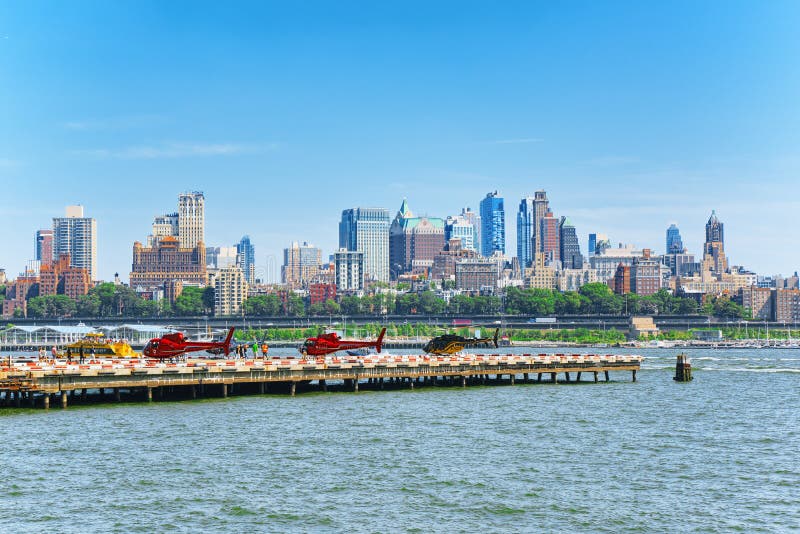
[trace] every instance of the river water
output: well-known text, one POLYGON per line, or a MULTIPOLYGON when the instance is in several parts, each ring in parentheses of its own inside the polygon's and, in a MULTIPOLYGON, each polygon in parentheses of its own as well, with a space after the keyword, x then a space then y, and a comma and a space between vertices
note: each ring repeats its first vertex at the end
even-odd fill
POLYGON ((629 373, 612 373, 612 383, 542 384, 495 387, 431 388, 398 391, 239 397, 199 401, 87 406, 60 410, 0 409, 2 487, 0 491, 0 531, 288 531, 608 531, 783 531, 800 529, 800 351, 772 349, 692 351, 695 380, 684 385, 672 382, 676 350, 639 350, 647 359, 634 384, 629 373))

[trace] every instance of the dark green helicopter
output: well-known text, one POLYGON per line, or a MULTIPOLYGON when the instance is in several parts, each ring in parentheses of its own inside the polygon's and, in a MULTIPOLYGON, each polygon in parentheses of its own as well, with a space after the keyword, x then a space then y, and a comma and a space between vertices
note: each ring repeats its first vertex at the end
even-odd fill
POLYGON ((430 340, 423 348, 426 353, 438 355, 449 355, 459 352, 468 347, 493 344, 496 349, 498 345, 499 328, 496 329, 493 337, 489 338, 466 338, 458 335, 448 334, 436 337, 430 340))

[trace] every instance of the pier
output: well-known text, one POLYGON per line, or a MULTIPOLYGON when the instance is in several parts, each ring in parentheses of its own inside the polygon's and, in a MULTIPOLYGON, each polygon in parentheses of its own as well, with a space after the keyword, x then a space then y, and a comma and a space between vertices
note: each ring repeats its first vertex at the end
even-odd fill
POLYGON ((465 354, 446 357, 408 356, 380 356, 348 359, 328 358, 313 360, 240 359, 232 360, 213 360, 193 359, 172 363, 138 360, 94 360, 85 365, 71 364, 62 361, 40 362, 18 362, 0 369, 0 407, 26 407, 59 405, 64 409, 73 403, 172 400, 254 394, 279 393, 293 396, 300 392, 333 390, 357 392, 362 389, 376 390, 441 386, 462 387, 473 385, 513 385, 523 383, 569 383, 611 381, 610 373, 629 372, 634 383, 643 358, 633 355, 538 354, 500 355, 465 354))

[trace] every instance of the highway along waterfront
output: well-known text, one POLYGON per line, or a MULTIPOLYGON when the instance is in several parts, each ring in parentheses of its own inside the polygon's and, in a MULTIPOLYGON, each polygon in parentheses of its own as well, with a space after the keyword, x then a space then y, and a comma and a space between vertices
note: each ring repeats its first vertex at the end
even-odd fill
POLYGON ((147 531, 160 530, 357 531, 609 531, 788 531, 800 527, 800 441, 797 396, 800 386, 800 350, 687 350, 693 365, 693 382, 674 383, 676 350, 646 350, 635 384, 629 371, 611 374, 610 383, 584 376, 581 382, 532 383, 500 387, 402 387, 343 393, 314 391, 292 397, 288 393, 207 398, 177 402, 139 399, 90 405, 70 404, 68 409, 0 408, 4 442, 0 462, 5 481, 0 519, 2 531, 147 531))

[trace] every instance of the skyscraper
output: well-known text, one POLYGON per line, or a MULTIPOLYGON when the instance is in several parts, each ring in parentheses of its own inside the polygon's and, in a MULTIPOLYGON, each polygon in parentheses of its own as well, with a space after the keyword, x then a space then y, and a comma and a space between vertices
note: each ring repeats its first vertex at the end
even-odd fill
POLYGON ((679 230, 675 224, 671 224, 666 232, 666 254, 679 254, 685 252, 679 230))
POLYGON ((248 284, 255 284, 255 251, 254 247, 251 243, 248 235, 245 235, 236 246, 237 254, 237 265, 243 273, 248 284))
POLYGON ((716 274, 724 273, 728 267, 728 262, 724 250, 724 229, 723 225, 716 216, 715 211, 713 211, 706 225, 706 240, 704 246, 703 270, 708 271, 710 270, 716 274))
POLYGON ((339 229, 339 247, 347 250, 362 252, 364 256, 363 260, 364 278, 370 280, 389 282, 389 232, 390 222, 389 211, 384 208, 351 208, 343 211, 339 229))
POLYGON ((486 257, 490 256, 497 251, 505 255, 505 226, 504 199, 498 196, 498 191, 489 194, 480 202, 481 232, 481 254, 486 257))
POLYGON ((555 218, 552 212, 548 211, 540 222, 540 227, 539 240, 541 243, 541 247, 537 252, 542 253, 545 260, 548 263, 560 261, 560 241, 559 220, 555 218))
POLYGON ((468 207, 463 207, 460 216, 473 225, 474 230, 473 243, 473 248, 477 253, 481 246, 482 241, 481 234, 481 219, 480 214, 473 211, 468 207))
POLYGON ((193 248, 197 246, 198 242, 205 242, 204 235, 204 196, 201 191, 190 192, 179 194, 178 219, 178 237, 181 248, 193 248))
POLYGON ((54 233, 52 229, 41 229, 36 232, 35 241, 35 252, 34 259, 39 261, 41 265, 45 265, 54 261, 53 252, 53 247, 54 233))
POLYGON ((535 191, 534 197, 527 197, 521 200, 517 218, 517 256, 522 267, 531 267, 536 252, 543 250, 539 233, 542 219, 549 210, 549 203, 545 190, 535 191))
POLYGON ((476 246, 477 242, 475 224, 462 215, 448 216, 445 222, 445 242, 449 242, 452 238, 460 239, 462 249, 476 251, 476 246))
POLYGON ((83 268, 88 271, 90 280, 96 280, 97 274, 97 225, 95 219, 84 217, 84 210, 82 206, 66 206, 65 217, 53 218, 53 259, 66 254, 70 255, 70 266, 83 268))
POLYGON ((178 221, 179 217, 177 212, 171 214, 167 214, 155 217, 152 226, 152 234, 147 239, 147 247, 154 247, 158 245, 160 238, 169 236, 174 237, 178 237, 178 221))
POLYGON ((395 278, 403 273, 428 269, 433 266, 433 257, 444 249, 445 239, 445 224, 441 218, 427 217, 415 217, 411 211, 406 200, 404 199, 398 212, 391 225, 389 234, 390 244, 389 249, 391 274, 395 278))
POLYGON ((560 254, 562 265, 564 269, 581 269, 583 266, 583 256, 581 255, 579 242, 575 228, 567 217, 562 217, 559 224, 560 236, 560 254))
POLYGON ((299 287, 306 286, 319 272, 321 268, 321 249, 304 241, 302 245, 297 242, 293 242, 289 248, 284 249, 284 263, 282 267, 282 277, 283 283, 295 287, 299 287))

